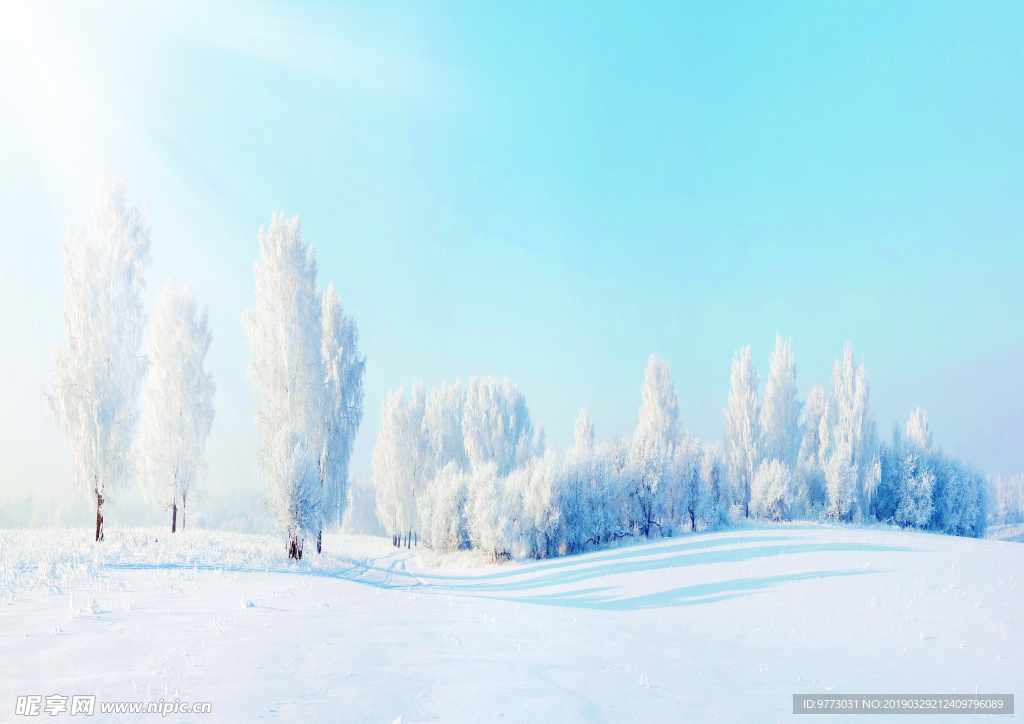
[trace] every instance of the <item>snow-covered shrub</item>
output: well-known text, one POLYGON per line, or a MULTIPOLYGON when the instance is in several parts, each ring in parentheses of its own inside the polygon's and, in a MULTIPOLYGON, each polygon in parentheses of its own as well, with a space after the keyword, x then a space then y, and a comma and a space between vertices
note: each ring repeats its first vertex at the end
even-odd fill
POLYGON ((757 517, 779 521, 787 519, 792 502, 792 476, 790 470, 782 461, 775 459, 762 461, 754 478, 751 493, 751 512, 757 517))

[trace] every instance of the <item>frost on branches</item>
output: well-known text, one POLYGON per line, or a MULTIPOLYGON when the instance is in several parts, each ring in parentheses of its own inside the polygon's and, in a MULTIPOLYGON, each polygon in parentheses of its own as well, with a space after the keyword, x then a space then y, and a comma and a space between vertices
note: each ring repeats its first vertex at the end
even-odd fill
POLYGON ((340 524, 344 516, 348 495, 348 473, 352 447, 362 419, 364 399, 362 382, 365 370, 365 357, 361 356, 358 349, 359 332, 353 314, 345 315, 332 282, 323 296, 321 353, 324 366, 325 382, 323 415, 324 428, 321 440, 320 457, 325 491, 324 518, 326 525, 340 524))
POLYGON ((761 435, 757 394, 760 379, 752 360, 751 351, 749 345, 735 354, 732 364, 731 381, 732 388, 724 411, 725 421, 725 439, 730 475, 737 493, 735 502, 740 506, 745 517, 749 516, 750 491, 754 475, 760 462, 761 435))
POLYGON ((58 348, 51 365, 53 392, 45 396, 49 408, 71 451, 72 476, 75 487, 87 493, 96 511, 96 541, 103 540, 103 506, 113 493, 127 484, 133 472, 132 445, 139 415, 138 398, 147 363, 141 348, 145 318, 143 307, 144 275, 150 263, 150 233, 146 203, 128 206, 126 184, 117 174, 104 171, 99 181, 92 209, 96 235, 90 234, 81 224, 71 225, 61 244, 64 258, 62 270, 66 286, 64 313, 67 346, 58 348))
POLYGON ((212 377, 203 367, 212 340, 207 311, 198 312, 194 285, 188 281, 180 291, 172 277, 164 286, 152 315, 149 348, 150 369, 143 414, 141 468, 150 495, 160 506, 172 511, 171 530, 176 531, 179 506, 183 528, 188 500, 193 499, 205 481, 207 466, 205 457, 206 443, 213 423, 215 386, 212 377))
POLYGON ((679 430, 678 406, 667 363, 652 355, 642 387, 638 426, 630 441, 620 439, 611 444, 596 444, 593 424, 584 409, 576 422, 575 444, 566 451, 545 449, 542 434, 534 429, 523 392, 509 380, 473 379, 466 394, 460 382, 425 395, 421 383, 415 385, 410 399, 401 389, 389 393, 382 409, 382 426, 374 451, 374 478, 379 516, 397 544, 408 544, 418 532, 426 545, 441 552, 475 547, 495 560, 545 557, 570 553, 623 536, 665 534, 708 528, 724 517, 722 506, 728 498, 720 448, 703 444, 679 430))
MULTIPOLYGON (((907 425, 906 439, 897 430, 891 448, 877 444, 866 370, 855 362, 850 344, 835 362, 831 394, 815 384, 804 405, 798 395, 792 342, 777 338, 769 363, 770 370, 762 401, 749 346, 736 353, 732 367, 732 388, 725 411, 726 443, 703 443, 680 429, 679 406, 667 362, 654 355, 649 358, 641 391, 637 425, 632 435, 601 444, 586 408, 576 418, 573 443, 567 450, 545 449, 541 433, 535 433, 524 393, 509 380, 472 379, 466 392, 460 382, 426 394, 418 382, 408 398, 402 388, 388 393, 382 409, 382 426, 373 454, 377 512, 396 545, 411 545, 417 533, 428 547, 443 552, 472 548, 486 553, 492 560, 538 558, 568 554, 623 537, 669 536, 713 528, 747 516, 777 521, 801 518, 844 523, 875 520, 962 535, 982 535, 987 507, 985 480, 976 469, 932 449, 926 414, 918 408, 907 425)), ((1001 508, 1013 517, 1018 509, 1012 482, 998 481, 1001 508)))
POLYGON ((339 522, 344 512, 351 446, 362 417, 362 381, 365 361, 357 349, 358 335, 353 317, 344 315, 332 285, 324 296, 317 287, 317 269, 314 250, 305 244, 297 217, 286 220, 281 213, 258 236, 260 255, 254 265, 257 305, 243 314, 250 356, 248 372, 257 402, 253 412, 257 443, 256 465, 265 483, 265 499, 285 533, 289 556, 300 559, 306 539, 315 535, 319 552, 323 525, 339 522))

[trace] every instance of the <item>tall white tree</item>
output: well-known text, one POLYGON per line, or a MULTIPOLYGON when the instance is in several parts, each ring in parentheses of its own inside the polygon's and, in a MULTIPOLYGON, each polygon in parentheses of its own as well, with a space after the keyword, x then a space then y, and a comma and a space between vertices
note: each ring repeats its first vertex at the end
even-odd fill
POLYGON ((641 391, 642 402, 638 412, 639 420, 635 435, 646 440, 650 439, 659 447, 666 450, 677 444, 680 438, 680 429, 678 403, 671 377, 671 372, 668 362, 653 353, 649 358, 646 366, 644 382, 641 391))
POLYGON ((800 417, 801 405, 797 397, 796 370, 791 339, 785 343, 778 334, 770 360, 770 369, 763 397, 760 421, 763 444, 762 452, 765 459, 776 459, 788 467, 791 473, 795 470, 801 443, 800 417))
POLYGON ((86 492, 96 510, 96 541, 103 540, 103 507, 113 493, 126 484, 133 473, 132 446, 139 416, 138 398, 148 363, 142 350, 145 316, 143 308, 144 276, 150 264, 150 232, 146 203, 128 206, 126 184, 119 175, 103 171, 92 207, 95 235, 88 233, 82 224, 69 224, 68 233, 60 242, 64 257, 62 270, 66 286, 64 313, 67 347, 58 347, 52 363, 53 393, 45 395, 49 408, 71 451, 73 485, 86 492))
POLYGON ((348 499, 349 464, 354 441, 363 417, 365 357, 360 354, 358 346, 359 334, 354 314, 345 315, 332 282, 323 295, 321 316, 322 326, 321 353, 325 377, 322 411, 323 423, 319 449, 319 466, 324 488, 323 518, 326 524, 340 524, 343 519, 348 499))
POLYGON ((165 285, 158 298, 152 318, 149 346, 150 372, 143 413, 142 469, 150 492, 157 503, 172 511, 172 532, 176 531, 179 505, 184 528, 187 502, 194 497, 205 480, 207 467, 205 453, 207 440, 213 423, 215 386, 212 377, 203 367, 212 340, 207 311, 198 312, 194 285, 188 281, 180 291, 172 277, 165 285))
POLYGON ((305 538, 320 531, 324 493, 319 460, 323 439, 325 374, 322 351, 322 301, 316 284, 317 268, 314 251, 305 244, 297 216, 287 219, 277 213, 266 231, 261 227, 258 238, 260 255, 254 264, 256 287, 256 306, 243 314, 250 357, 247 370, 257 404, 253 411, 257 445, 256 464, 266 487, 266 501, 285 533, 289 556, 300 558, 305 538))
POLYGON ((661 529, 663 514, 666 503, 682 509, 686 507, 685 497, 689 467, 675 468, 672 463, 674 450, 680 439, 678 405, 669 366, 665 360, 652 353, 646 365, 644 382, 641 389, 641 405, 638 411, 638 425, 634 432, 630 453, 630 472, 628 486, 631 527, 647 536, 655 526, 661 529))
POLYGON ((418 526, 417 499, 422 493, 425 483, 425 469, 427 465, 428 449, 424 432, 425 399, 422 382, 413 385, 411 399, 405 397, 404 387, 389 391, 381 409, 381 426, 372 456, 373 474, 378 519, 397 543, 403 534, 408 534, 418 526))
POLYGON ((749 517, 750 488, 761 457, 760 452, 761 436, 758 405, 759 376, 753 364, 749 344, 734 355, 731 376, 731 391, 724 411, 726 447, 730 472, 737 495, 735 501, 743 507, 744 515, 749 517))
POLYGON ((594 425, 589 416, 588 410, 584 407, 580 412, 576 419, 574 429, 574 437, 575 449, 580 452, 590 452, 594 446, 595 436, 594 425))
POLYGON ((842 520, 850 511, 855 497, 857 472, 850 462, 851 456, 846 442, 841 442, 829 455, 824 466, 824 473, 828 498, 827 512, 830 517, 837 521, 842 520))
POLYGON ((814 384, 808 396, 805 411, 805 418, 797 468, 794 474, 794 496, 799 513, 810 514, 823 511, 827 504, 827 493, 824 475, 825 456, 823 455, 829 440, 827 419, 829 403, 826 393, 820 385, 814 384))
POLYGON ((927 413, 919 405, 907 421, 907 437, 921 447, 923 451, 930 452, 932 447, 932 436, 929 427, 927 413))
POLYGON ((852 344, 847 343, 844 348, 843 359, 834 362, 834 390, 827 422, 830 439, 828 450, 830 454, 840 450, 848 457, 847 461, 854 474, 855 483, 852 512, 861 515, 867 515, 871 496, 880 479, 877 434, 870 401, 870 389, 864 366, 855 364, 852 344))

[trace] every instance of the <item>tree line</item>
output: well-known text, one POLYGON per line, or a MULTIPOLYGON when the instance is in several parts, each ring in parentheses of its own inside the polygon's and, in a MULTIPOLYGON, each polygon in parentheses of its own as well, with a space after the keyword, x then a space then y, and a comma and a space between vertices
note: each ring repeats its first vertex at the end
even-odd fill
POLYGON ((834 366, 832 392, 815 385, 804 402, 798 396, 792 342, 777 338, 763 395, 759 395, 760 380, 748 346, 737 352, 732 363, 731 388, 724 411, 724 441, 703 442, 682 429, 668 363, 653 354, 647 363, 634 433, 603 444, 595 441, 594 427, 585 407, 576 419, 574 443, 566 450, 545 449, 543 426, 534 429, 523 392, 509 380, 478 379, 442 386, 427 395, 419 382, 407 397, 402 387, 388 393, 381 409, 382 426, 372 455, 378 517, 398 545, 418 537, 434 550, 480 549, 495 559, 540 558, 571 553, 623 537, 667 536, 725 526, 747 518, 781 521, 799 519, 856 523, 880 522, 959 535, 983 536, 990 505, 987 482, 979 470, 932 447, 926 413, 918 407, 908 422, 906 435, 897 428, 889 444, 877 439, 866 372, 848 344, 834 366))
MULTIPOLYGON (((992 501, 988 481, 978 469, 933 448, 926 413, 919 407, 887 443, 878 440, 866 372, 848 343, 834 365, 831 391, 814 384, 804 401, 798 395, 792 342, 776 338, 764 391, 748 345, 734 354, 722 441, 703 442, 682 429, 669 364, 653 354, 647 363, 634 433, 599 443, 585 407, 576 419, 574 443, 567 450, 547 449, 543 425, 534 427, 523 391, 508 379, 474 378, 425 393, 422 383, 387 393, 372 459, 376 513, 397 546, 419 540, 441 552, 475 547, 497 558, 533 558, 562 555, 626 536, 672 535, 722 526, 747 518, 880 522, 959 535, 983 536, 992 501)), ((155 503, 170 511, 173 532, 207 479, 205 450, 214 415, 215 385, 204 364, 212 339, 207 311, 198 309, 194 284, 168 280, 157 299, 145 353, 142 349, 147 318, 143 301, 151 241, 146 204, 128 205, 125 181, 104 171, 92 206, 95 234, 73 223, 62 240, 67 346, 58 348, 52 363, 53 388, 45 400, 71 451, 73 481, 96 509, 96 541, 103 540, 103 504, 136 479, 155 503)), ((319 553, 323 527, 340 524, 348 501, 350 455, 363 414, 365 364, 355 317, 345 313, 333 284, 319 288, 315 249, 305 243, 298 218, 277 214, 258 233, 258 256, 254 264, 256 306, 243 312, 256 439, 256 468, 264 481, 264 499, 283 532, 288 555, 298 560, 313 539, 319 553)), ((1017 478, 993 480, 1003 521, 1020 515, 1020 482, 1017 478)))

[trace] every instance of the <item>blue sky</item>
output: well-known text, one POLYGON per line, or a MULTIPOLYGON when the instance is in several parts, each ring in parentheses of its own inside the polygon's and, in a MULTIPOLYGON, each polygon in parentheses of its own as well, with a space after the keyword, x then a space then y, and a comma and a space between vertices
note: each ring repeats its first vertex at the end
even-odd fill
POLYGON ((830 386, 832 362, 848 339, 867 366, 879 431, 884 437, 920 403, 928 410, 937 444, 998 474, 1024 471, 1024 9, 1021 3, 375 3, 344 5, 125 3, 60 6, 44 3, 4 4, 0 35, 0 320, 10 343, 0 348, 0 405, 0 494, 64 491, 69 479, 67 451, 41 403, 54 346, 63 342, 59 239, 70 219, 84 219, 103 163, 126 175, 132 197, 148 199, 153 229, 150 300, 169 275, 192 278, 210 307, 218 414, 210 442, 211 488, 256 487, 241 311, 252 304, 256 231, 277 211, 300 215, 307 241, 316 245, 322 284, 332 281, 359 321, 367 362, 366 415, 352 463, 355 476, 367 476, 385 390, 423 378, 426 386, 477 375, 509 376, 525 390, 535 422, 545 422, 551 444, 569 443, 575 413, 588 406, 599 438, 609 439, 634 427, 645 359, 655 351, 671 363, 684 425, 701 438, 721 438, 732 353, 750 343, 764 382, 776 332, 794 341, 801 395, 815 382, 830 386))

